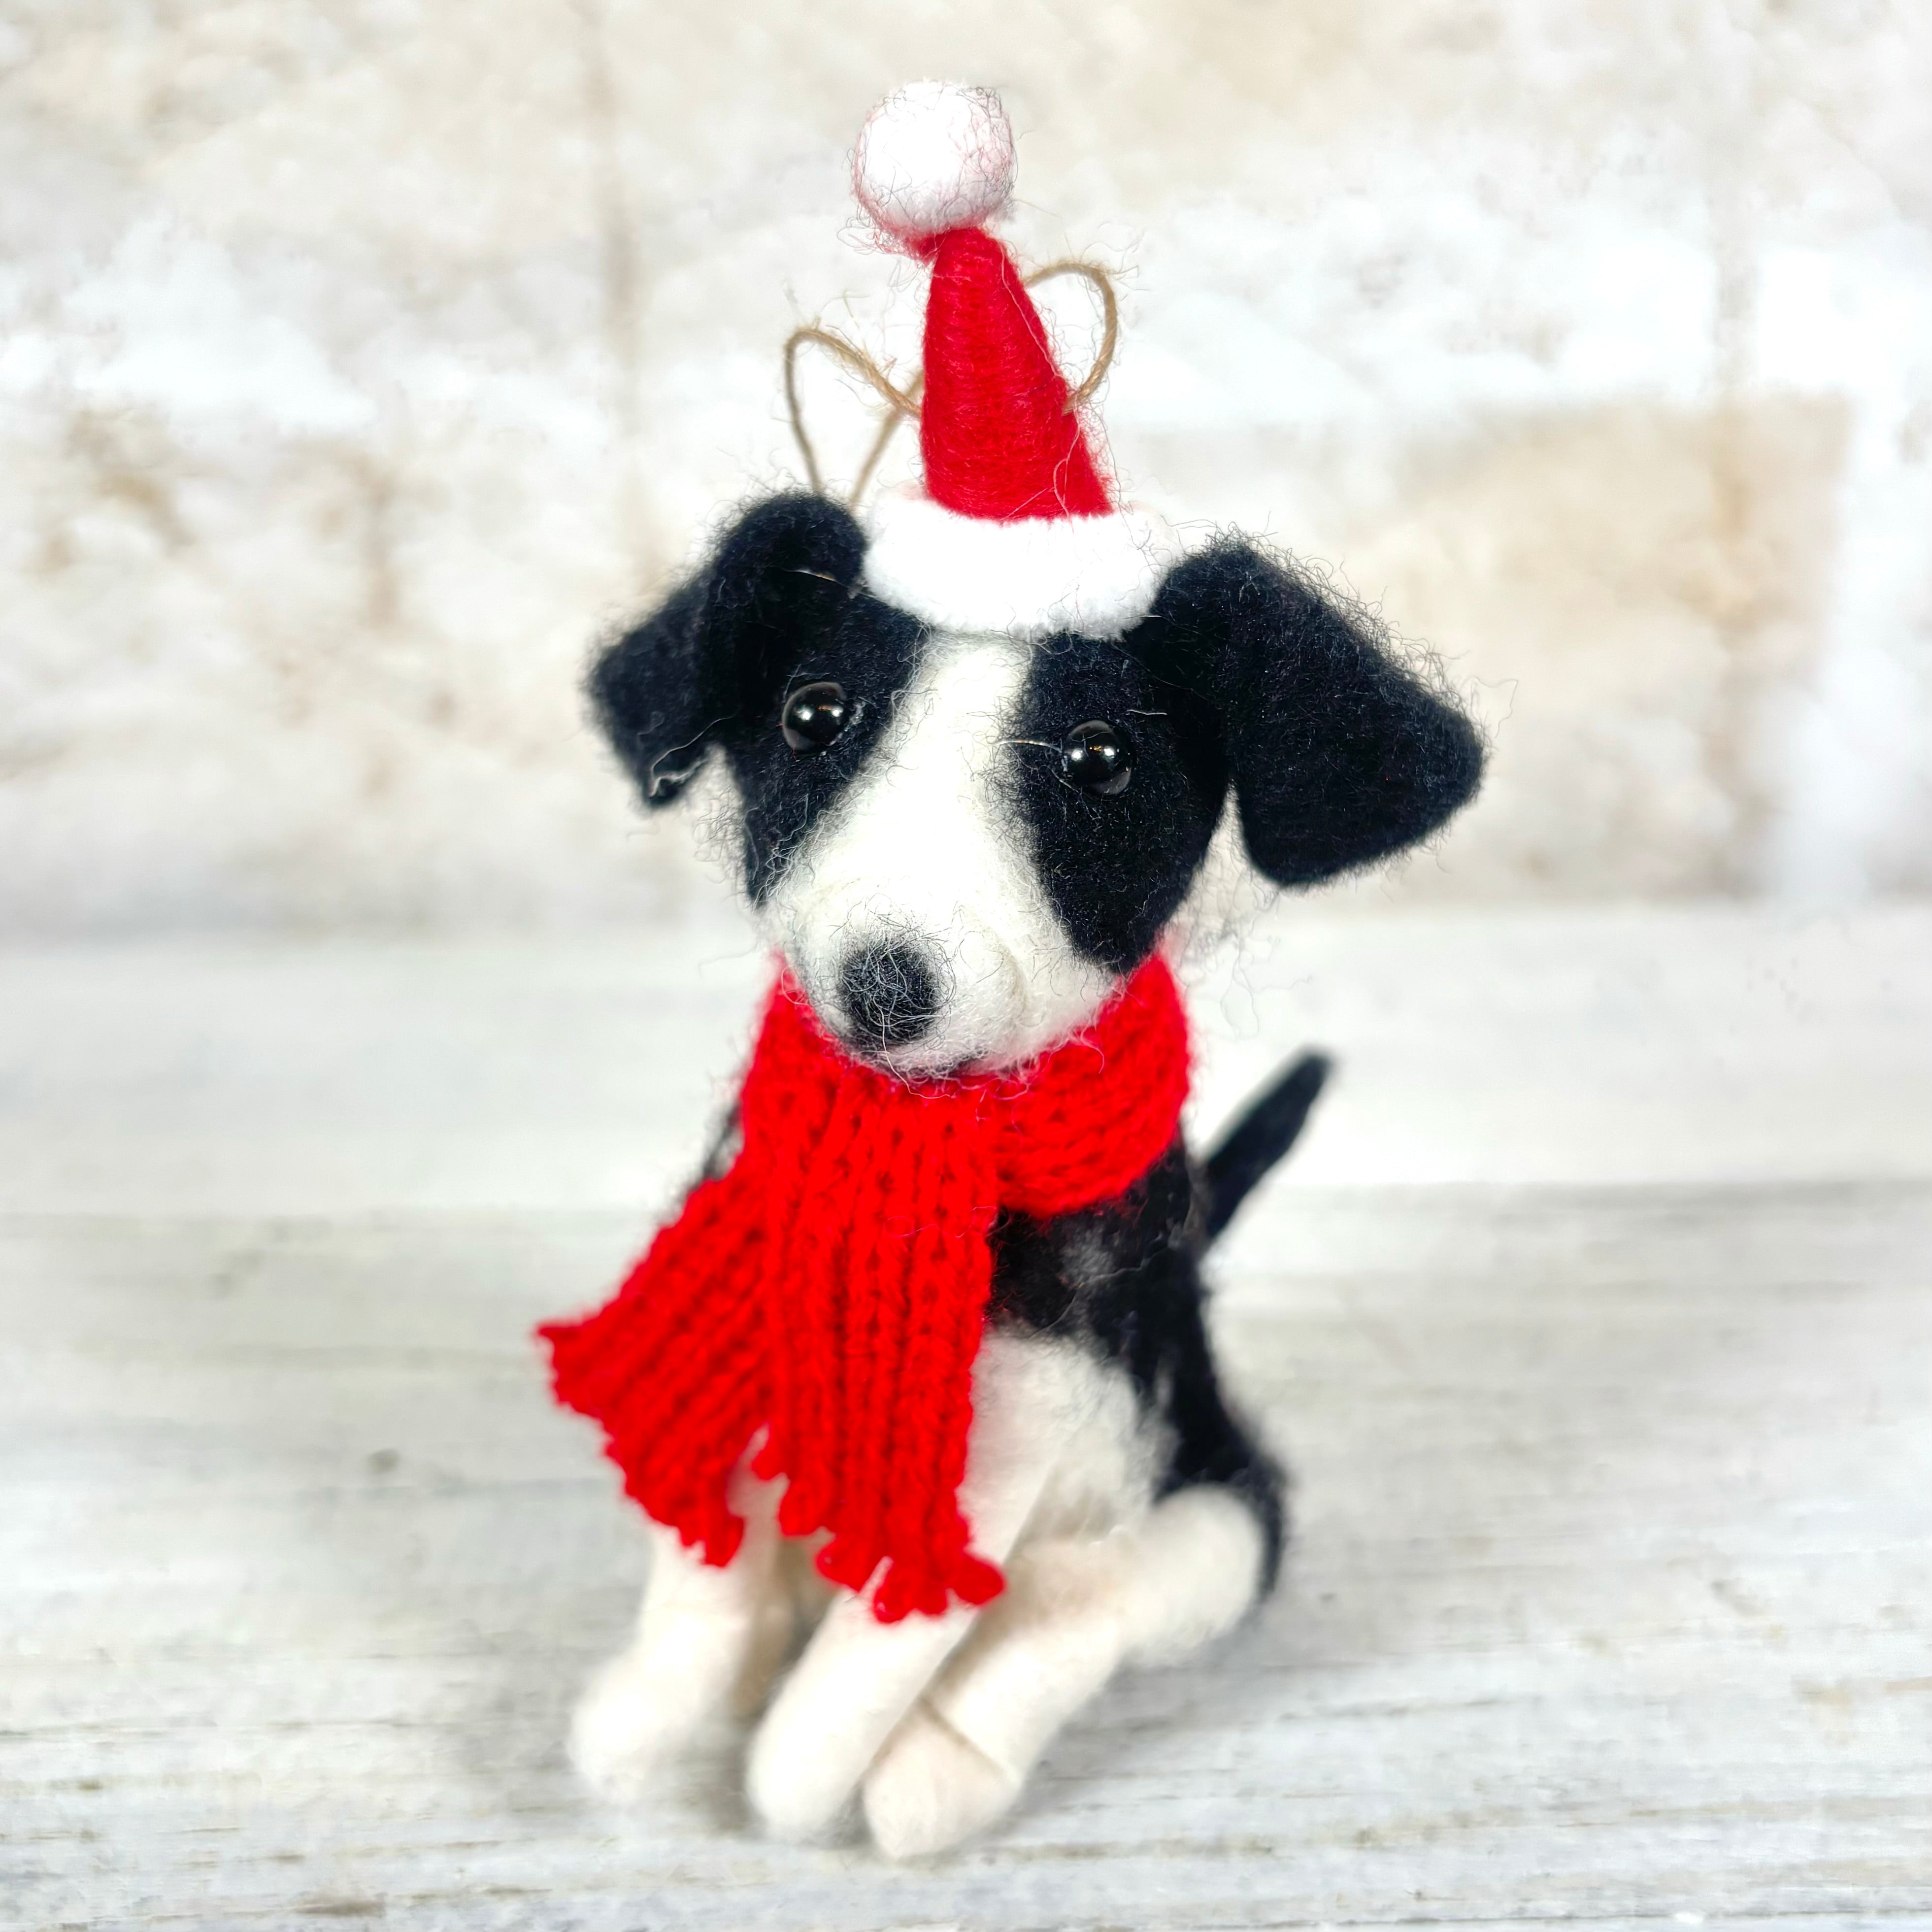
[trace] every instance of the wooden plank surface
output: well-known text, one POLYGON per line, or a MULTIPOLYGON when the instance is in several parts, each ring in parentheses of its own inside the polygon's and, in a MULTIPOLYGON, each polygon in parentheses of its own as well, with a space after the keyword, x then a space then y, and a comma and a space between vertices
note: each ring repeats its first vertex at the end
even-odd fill
MULTIPOLYGON (((326 1174, 311 1211, 218 1211, 218 1174, 172 1215, 139 1198, 181 1164, 168 1147, 90 1210, 52 1152, 0 1226, 0 1920, 28 1925, 263 1927, 357 1920, 412 1928, 1225 1928, 1354 1923, 1932 1924, 1932 1186, 1906 1140, 1901 1173, 1625 1184, 1283 1185, 1230 1238, 1216 1320, 1238 1385, 1295 1466, 1298 1533, 1282 1593, 1251 1626, 1205 1660, 1123 1679, 1058 1745, 1015 1818, 983 1844, 929 1867, 890 1868, 856 1844, 800 1850, 749 1832, 724 1739, 654 1806, 620 1816, 580 1793, 560 1757, 562 1718, 581 1676, 620 1638, 641 1574, 640 1539, 581 1429, 544 1401, 528 1324, 600 1292, 637 1240, 648 1212, 538 1199, 506 1211, 428 1200, 406 1173, 390 1205, 358 1204, 326 1174)), ((265 1036, 244 1066, 208 1048, 252 996, 298 1043, 306 1016, 238 966, 174 956, 180 1002, 199 969, 214 992, 154 1048, 203 1135, 244 1136, 265 1036)), ((1882 1055, 1854 1041, 1835 1100, 1851 1144, 1912 1102, 1923 1043, 1900 1028, 1893 1091, 1869 1091, 1882 1055)), ((446 1089, 413 1102, 447 1130, 439 1174, 471 1143, 502 1160, 506 1120, 446 1089)), ((142 1007, 144 955, 88 964, 101 1004, 80 1061, 142 1007)), ((23 1136, 52 1047, 28 1040, 15 1002, 4 1132, 23 1136)), ((670 1011, 642 1027, 687 1092, 712 1078, 670 1011)), ((1533 1051, 1588 1058, 1587 1028, 1545 1022, 1533 1051)), ((1494 1036, 1524 1024, 1498 953, 1494 1036)), ((277 954, 270 978, 319 970, 277 954)))

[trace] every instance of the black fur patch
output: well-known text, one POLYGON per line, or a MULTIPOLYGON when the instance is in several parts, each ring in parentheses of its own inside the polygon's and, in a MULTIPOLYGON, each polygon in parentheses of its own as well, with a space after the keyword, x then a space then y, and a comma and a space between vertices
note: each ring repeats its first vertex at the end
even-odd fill
POLYGON ((718 734, 742 799, 746 884, 754 902, 771 890, 791 854, 862 766, 891 718, 896 698, 910 682, 922 628, 915 620, 860 591, 825 614, 830 620, 770 634, 770 648, 754 676, 746 678, 736 715, 718 734), (854 719, 836 742, 823 751, 800 754, 788 748, 777 726, 787 692, 797 683, 830 679, 842 685, 854 707, 854 719))
POLYGON ((754 902, 770 890, 790 854, 866 760, 909 680, 923 627, 857 587, 864 539, 849 514, 824 498, 792 494, 757 507, 728 535, 710 568, 602 656, 590 681, 598 718, 650 805, 669 802, 716 745, 728 759, 742 802, 746 883, 754 902), (800 754, 787 746, 778 726, 785 695, 796 685, 829 678, 844 686, 854 714, 844 734, 826 749, 800 754))
POLYGON ((1203 859, 1222 810, 1228 782, 1218 716, 1201 697, 1160 680, 1120 645, 1062 634, 1038 646, 1011 726, 1010 791, 1030 843, 1033 860, 1057 915, 1076 946, 1099 963, 1125 973, 1144 958, 1180 903, 1203 859), (1079 790, 1063 775, 1060 743, 1068 731, 1090 720, 1110 723, 1126 746, 1132 770, 1125 789, 1112 797, 1079 790))
POLYGON ((1274 1587, 1286 1535, 1282 1472, 1229 1412, 1221 1392, 1204 1324, 1205 1292, 1198 1270, 1202 1226, 1193 1172, 1179 1141, 1144 1178, 1120 1199, 1047 1221, 1004 1213, 994 1228, 994 1318, 1029 1330, 1076 1338, 1130 1378, 1144 1414, 1171 1432, 1171 1450, 1159 1489, 1162 1496, 1203 1483, 1224 1485, 1242 1496, 1254 1510, 1264 1537, 1263 1593, 1274 1587))
POLYGON ((1202 695, 1220 716, 1246 846, 1257 868, 1280 885, 1310 885, 1382 860, 1428 836, 1473 796, 1482 775, 1483 746, 1474 728, 1447 693, 1431 688, 1396 655, 1364 612, 1346 610, 1309 579, 1244 542, 1231 538, 1181 562, 1170 573, 1149 616, 1123 643, 1159 675, 1202 695))

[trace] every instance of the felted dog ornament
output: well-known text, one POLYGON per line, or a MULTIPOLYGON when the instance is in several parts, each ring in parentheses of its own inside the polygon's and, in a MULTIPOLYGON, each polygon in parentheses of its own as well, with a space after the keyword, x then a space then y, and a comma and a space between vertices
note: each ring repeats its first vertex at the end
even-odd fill
POLYGON ((896 1856, 947 1847, 1002 1814, 1054 1732, 1124 1660, 1173 1658, 1228 1629, 1270 1588, 1283 1540, 1280 1473, 1223 1400, 1203 1321, 1203 1250, 1298 1129, 1322 1069, 1292 1068, 1203 1163, 1191 1160, 1178 1124, 1190 1080, 1187 1023, 1161 946, 1232 793, 1247 855, 1270 880, 1304 886, 1374 862, 1429 835, 1473 794, 1482 764, 1477 734, 1445 694, 1289 564, 1234 537, 1184 552, 1156 518, 1120 503, 1014 260, 988 229, 1012 190, 1012 136, 994 95, 926 83, 895 94, 868 120, 854 160, 856 196, 883 237, 930 267, 920 426, 924 486, 881 496, 865 524, 822 494, 781 494, 743 514, 701 571, 600 658, 592 677, 597 715, 650 806, 664 805, 716 754, 735 784, 748 892, 779 964, 729 1131, 682 1206, 604 1309, 547 1329, 559 1400, 597 1422, 629 1492, 658 1528, 635 1641, 592 1684, 574 1719, 573 1755, 595 1784, 626 1796, 715 1718, 764 1706, 748 1752, 749 1798, 775 1832, 820 1834, 858 1798, 876 1844, 896 1856))

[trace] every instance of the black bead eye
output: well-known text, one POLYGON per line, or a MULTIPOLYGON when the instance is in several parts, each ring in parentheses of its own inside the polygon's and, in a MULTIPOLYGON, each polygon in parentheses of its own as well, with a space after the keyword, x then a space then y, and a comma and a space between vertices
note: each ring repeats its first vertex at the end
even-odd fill
POLYGON ((1104 721, 1094 720, 1078 724, 1065 735, 1061 748, 1061 772, 1065 780, 1076 788, 1094 796, 1116 796, 1127 789, 1132 770, 1129 745, 1115 728, 1104 721))
POLYGON ((785 742, 795 754, 814 753, 828 748, 843 733, 850 721, 854 710, 842 687, 836 682, 824 680, 797 686, 787 694, 781 715, 781 728, 785 742))

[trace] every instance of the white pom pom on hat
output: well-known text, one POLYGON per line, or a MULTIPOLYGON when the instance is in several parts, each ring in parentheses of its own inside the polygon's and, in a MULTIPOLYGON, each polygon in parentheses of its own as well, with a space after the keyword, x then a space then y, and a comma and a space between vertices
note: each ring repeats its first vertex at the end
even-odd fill
POLYGON ((1002 209, 1011 194, 1016 172, 1012 131, 998 96, 988 89, 926 80, 910 84, 886 98, 868 116, 860 134, 853 163, 856 199, 884 232, 902 243, 916 244, 955 229, 980 225, 1002 209))

